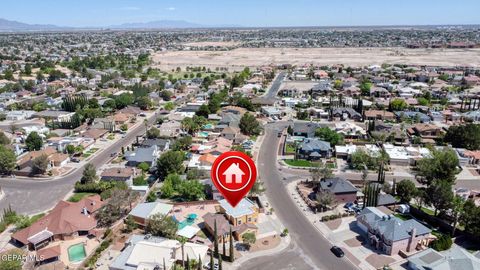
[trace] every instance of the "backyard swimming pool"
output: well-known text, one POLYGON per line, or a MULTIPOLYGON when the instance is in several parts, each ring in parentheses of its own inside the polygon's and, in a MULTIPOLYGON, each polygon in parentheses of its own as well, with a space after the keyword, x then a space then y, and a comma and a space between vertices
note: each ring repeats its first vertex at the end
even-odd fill
POLYGON ((79 243, 71 246, 68 249, 68 255, 70 262, 80 262, 86 257, 86 253, 85 248, 83 243, 79 243))

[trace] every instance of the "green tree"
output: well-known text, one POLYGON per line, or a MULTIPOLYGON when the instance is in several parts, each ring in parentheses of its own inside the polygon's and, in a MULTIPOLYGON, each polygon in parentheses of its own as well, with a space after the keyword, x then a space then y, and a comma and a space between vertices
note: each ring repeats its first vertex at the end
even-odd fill
POLYGON ((362 149, 357 149, 351 156, 350 165, 353 169, 360 170, 364 170, 365 166, 369 169, 375 169, 379 166, 375 158, 371 157, 366 151, 362 149))
POLYGON ((328 127, 322 127, 315 130, 315 136, 321 139, 330 143, 332 147, 336 145, 343 144, 344 136, 332 130, 328 127))
POLYGON ((0 130, 0 145, 9 145, 10 143, 10 139, 3 133, 5 132, 1 132, 0 130))
POLYGON ((454 222, 453 222, 451 235, 454 236, 455 236, 456 228, 461 215, 463 214, 465 201, 464 200, 461 196, 457 195, 454 195, 454 197, 451 203, 451 208, 453 216, 454 222))
POLYGON ((465 226, 465 231, 477 237, 480 237, 480 207, 476 206, 474 201, 472 200, 468 200, 464 203, 463 208, 459 220, 461 225, 465 226))
POLYGON ((67 145, 65 149, 68 154, 71 155, 75 153, 75 146, 71 144, 67 145))
POLYGON ((132 216, 128 216, 124 221, 124 231, 128 233, 129 233, 136 229, 137 228, 137 224, 132 216))
POLYGON ((459 163, 458 158, 454 150, 447 147, 441 150, 437 150, 433 149, 430 157, 426 157, 418 161, 417 166, 418 174, 422 177, 419 181, 424 184, 428 185, 434 180, 441 180, 446 181, 451 184, 455 183, 456 175, 458 171, 457 167, 459 163))
POLYGON ((139 108, 143 110, 149 110, 152 106, 152 101, 147 96, 143 96, 138 98, 137 97, 136 103, 139 108))
POLYGON ((146 201, 149 202, 155 202, 157 199, 157 197, 154 191, 150 191, 147 196, 146 201))
POLYGON ((400 99, 399 98, 392 100, 390 103, 390 108, 394 111, 401 111, 405 110, 408 106, 408 105, 404 99, 400 99))
POLYGON ((402 202, 407 203, 409 203, 413 197, 417 194, 417 189, 415 185, 411 180, 405 179, 396 184, 396 192, 402 202))
POLYGON ((190 136, 185 136, 177 139, 173 144, 171 149, 175 151, 185 151, 189 150, 192 144, 192 137, 190 136))
POLYGON ((465 148, 469 150, 476 150, 480 149, 480 124, 472 124, 470 123, 465 125, 457 125, 459 126, 454 125, 450 126, 445 135, 444 140, 446 142, 451 143, 453 147, 458 148, 465 148))
POLYGON ((141 171, 142 169, 142 173, 145 173, 149 171, 150 167, 150 165, 148 163, 144 162, 141 163, 137 165, 139 166, 137 166, 141 171))
POLYGON ((96 169, 94 165, 90 163, 87 163, 84 168, 83 173, 81 180, 80 180, 82 184, 94 183, 95 182, 98 180, 98 177, 96 173, 96 169))
POLYGON ((365 96, 369 96, 370 94, 370 92, 372 85, 370 82, 362 82, 359 88, 360 88, 361 92, 362 95, 365 96))
POLYGON ((246 135, 253 136, 259 135, 260 134, 262 129, 261 128, 260 124, 255 117, 255 116, 249 113, 245 113, 240 120, 239 126, 242 133, 246 135))
POLYGON ((168 111, 170 111, 174 109, 175 107, 174 103, 170 102, 168 102, 164 105, 164 109, 168 111))
POLYGON ((30 63, 26 63, 28 64, 25 64, 24 71, 25 74, 29 76, 32 74, 32 65, 30 63))
POLYGON ((179 195, 182 198, 189 201, 195 201, 200 200, 205 198, 205 189, 204 185, 197 180, 188 180, 186 181, 182 181, 178 187, 176 188, 179 195))
POLYGON ((165 152, 160 156, 160 157, 157 162, 157 176, 161 179, 172 173, 183 173, 185 168, 184 169, 183 163, 185 156, 183 152, 179 151, 174 151, 170 150, 165 152))
POLYGON ((43 140, 37 132, 33 131, 27 137, 25 141, 26 146, 29 151, 37 151, 41 149, 43 145, 43 140))
POLYGON ((196 113, 196 115, 206 117, 204 118, 208 118, 209 113, 210 115, 210 109, 209 111, 208 105, 204 104, 202 104, 199 108, 199 109, 196 113))
POLYGON ((37 157, 32 160, 32 169, 31 173, 34 175, 41 174, 45 174, 48 168, 49 162, 48 156, 45 154, 43 154, 37 157))
POLYGON ((246 249, 250 249, 251 245, 255 244, 256 240, 256 237, 254 233, 251 233, 249 232, 244 234, 243 233, 242 238, 243 244, 248 248, 246 249))
POLYGON ((426 188, 426 203, 434 207, 434 215, 437 216, 438 211, 443 211, 448 210, 451 206, 454 196, 452 189, 452 184, 448 182, 441 180, 435 180, 426 188))
POLYGON ((151 128, 147 130, 146 135, 148 139, 155 139, 160 137, 160 131, 159 129, 155 127, 151 127, 151 128))
POLYGON ((8 175, 12 173, 14 170, 16 166, 16 158, 15 154, 13 150, 9 149, 2 145, 0 145, 0 174, 4 175, 8 175))
POLYGON ((335 203, 335 197, 333 193, 329 191, 321 191, 316 194, 316 197, 318 210, 323 211, 327 209, 330 206, 335 203))
POLYGON ((170 217, 165 215, 159 214, 153 214, 147 221, 147 223, 145 229, 146 233, 149 233, 155 236, 166 237, 166 238, 175 239, 176 234, 177 230, 177 225, 175 221, 170 217))

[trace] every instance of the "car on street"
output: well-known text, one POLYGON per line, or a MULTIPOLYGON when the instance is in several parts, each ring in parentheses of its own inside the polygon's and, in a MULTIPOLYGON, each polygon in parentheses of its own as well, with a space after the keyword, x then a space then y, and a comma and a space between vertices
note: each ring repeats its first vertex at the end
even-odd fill
POLYGON ((343 251, 340 247, 336 246, 334 246, 329 250, 332 250, 330 251, 336 255, 336 256, 340 258, 343 257, 345 256, 343 255, 345 255, 343 251))

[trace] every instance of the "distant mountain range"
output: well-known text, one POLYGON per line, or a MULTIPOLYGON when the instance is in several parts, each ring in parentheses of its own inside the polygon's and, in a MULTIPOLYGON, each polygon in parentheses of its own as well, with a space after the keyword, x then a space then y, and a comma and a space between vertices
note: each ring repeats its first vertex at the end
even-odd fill
POLYGON ((29 24, 16 21, 13 21, 0 18, 0 32, 32 31, 53 31, 76 30, 89 29, 93 30, 100 29, 176 29, 199 28, 207 28, 230 27, 241 27, 236 25, 221 25, 211 26, 198 24, 182 20, 161 20, 142 23, 126 23, 118 25, 114 25, 102 27, 67 27, 54 25, 44 24, 29 24))
POLYGON ((51 30, 56 30, 61 29, 63 28, 55 25, 31 24, 28 24, 16 21, 13 21, 0 18, 0 31, 30 31, 51 30))

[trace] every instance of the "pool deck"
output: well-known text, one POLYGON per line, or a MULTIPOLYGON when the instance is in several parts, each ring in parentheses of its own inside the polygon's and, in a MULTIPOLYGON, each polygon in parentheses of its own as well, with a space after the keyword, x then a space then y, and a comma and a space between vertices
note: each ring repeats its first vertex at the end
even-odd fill
POLYGON ((65 265, 69 267, 74 269, 79 266, 80 262, 78 262, 74 263, 70 262, 68 254, 68 248, 71 246, 81 243, 83 243, 85 247, 85 250, 87 257, 99 246, 100 242, 94 238, 93 239, 89 239, 85 236, 81 236, 71 240, 57 241, 50 243, 46 248, 53 246, 60 245, 60 249, 61 253, 59 260, 65 265))
POLYGON ((193 226, 200 227, 197 225, 203 222, 203 216, 208 213, 213 213, 217 212, 216 209, 215 204, 207 204, 197 203, 199 204, 185 206, 187 205, 174 205, 173 209, 172 210, 172 215, 180 222, 186 221, 186 220, 190 214, 196 214, 197 216, 194 223, 190 226, 193 226))

